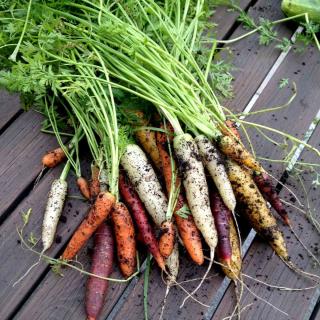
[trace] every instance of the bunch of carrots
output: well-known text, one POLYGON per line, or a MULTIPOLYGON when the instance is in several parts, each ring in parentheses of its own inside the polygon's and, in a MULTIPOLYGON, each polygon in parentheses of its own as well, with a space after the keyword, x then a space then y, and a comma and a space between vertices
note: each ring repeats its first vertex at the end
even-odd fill
POLYGON ((97 319, 104 303, 115 247, 120 270, 125 278, 130 278, 137 270, 137 234, 163 273, 167 276, 168 288, 176 282, 179 269, 179 240, 193 261, 200 266, 204 263, 203 245, 210 248, 209 266, 199 285, 186 299, 194 295, 210 270, 216 253, 224 273, 235 282, 241 279, 241 244, 235 216, 236 205, 245 209, 240 213, 270 245, 279 257, 292 268, 284 238, 267 204, 267 201, 289 226, 290 220, 267 172, 243 144, 235 122, 228 120, 208 79, 215 50, 215 41, 208 55, 207 66, 203 66, 193 55, 202 33, 202 18, 208 4, 204 1, 165 1, 164 5, 151 0, 127 1, 63 1, 56 3, 29 0, 27 4, 21 1, 5 15, 8 22, 25 12, 26 17, 19 37, 7 36, 5 27, 1 30, 8 44, 2 47, 4 57, 11 45, 16 44, 14 52, 6 58, 7 68, 1 75, 1 82, 7 89, 35 97, 36 105, 47 117, 61 147, 43 156, 42 162, 44 167, 52 168, 66 160, 61 176, 52 183, 44 216, 42 235, 42 254, 52 246, 57 226, 67 194, 67 177, 71 168, 75 171, 80 192, 93 205, 71 238, 60 259, 65 264, 72 261, 93 235, 95 244, 86 292, 86 312, 89 320, 97 319), (79 156, 81 143, 86 143, 92 158, 92 176, 89 182, 82 176, 79 156), (68 144, 64 143, 60 126, 62 118, 73 132, 73 137, 68 144))

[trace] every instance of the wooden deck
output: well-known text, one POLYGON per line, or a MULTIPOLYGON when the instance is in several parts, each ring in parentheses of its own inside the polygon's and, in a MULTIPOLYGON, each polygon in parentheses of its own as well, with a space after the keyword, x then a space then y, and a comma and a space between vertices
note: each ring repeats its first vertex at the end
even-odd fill
MULTIPOLYGON (((85 277, 74 271, 65 269, 63 278, 56 276, 45 263, 38 264, 22 282, 13 287, 13 283, 37 260, 37 256, 21 248, 16 228, 22 224, 20 213, 32 208, 33 212, 30 222, 25 231, 39 235, 46 198, 52 180, 60 175, 61 167, 46 171, 34 189, 35 180, 41 170, 40 159, 43 153, 57 145, 53 136, 40 133, 41 116, 33 111, 25 113, 21 111, 18 98, 1 91, 0 96, 0 224, 0 254, 1 258, 0 275, 0 319, 34 320, 61 319, 76 320, 85 319, 84 307, 85 277)), ((227 105, 236 112, 258 111, 264 108, 285 103, 292 94, 291 88, 278 89, 279 81, 284 78, 289 78, 290 83, 295 82, 298 89, 298 95, 289 108, 285 108, 275 113, 268 112, 247 116, 248 120, 275 127, 302 139, 309 128, 312 133, 309 143, 319 148, 320 125, 315 126, 313 120, 319 116, 320 86, 320 53, 311 46, 302 55, 291 50, 285 54, 272 46, 259 46, 257 34, 231 46, 234 55, 235 97, 227 105)), ((242 307, 248 306, 242 313, 242 319, 257 319, 261 320, 278 319, 312 320, 320 319, 319 287, 304 291, 289 292, 270 288, 244 277, 245 282, 254 294, 268 301, 288 315, 279 312, 246 290, 243 295, 242 307)), ((220 273, 218 268, 214 268, 197 294, 197 298, 211 307, 207 308, 190 301, 182 309, 178 308, 185 294, 180 290, 172 287, 165 310, 164 319, 222 319, 231 313, 235 305, 234 286, 220 273)), ((290 271, 273 253, 266 243, 248 231, 244 237, 244 262, 243 273, 274 285, 301 288, 312 286, 311 282, 290 271)), ((127 284, 111 283, 101 319, 143 319, 143 273, 127 284)), ((85 215, 88 207, 85 202, 71 198, 67 201, 58 230, 58 240, 49 252, 50 256, 58 257, 73 232, 85 215)), ((159 270, 155 267, 151 270, 149 292, 149 319, 158 319, 165 290, 159 270)), ((296 230, 305 244, 319 257, 318 246, 319 236, 299 211, 292 209, 290 213, 296 230)), ((261 16, 273 20, 282 17, 278 0, 262 0, 258 1, 240 0, 241 6, 256 17, 261 16)), ((319 269, 314 267, 312 260, 287 228, 281 226, 286 238, 292 260, 304 270, 319 274, 319 269)), ((311 208, 317 208, 315 215, 320 219, 320 206, 319 189, 315 189, 309 176, 301 175, 305 188, 289 179, 284 182, 304 200, 307 191, 311 208)), ((236 22, 234 13, 219 9, 216 13, 216 21, 220 22, 218 29, 218 38, 232 38, 244 32, 242 27, 236 22)), ((275 159, 282 159, 285 153, 254 131, 249 131, 258 156, 275 159)), ((198 267, 182 254, 179 282, 203 275, 206 266, 198 267)), ((265 165, 271 173, 279 179, 286 177, 284 165, 266 161, 265 165)), ((313 154, 301 148, 296 160, 310 162, 319 161, 313 154)), ((294 26, 281 25, 277 27, 279 35, 292 37, 296 31, 294 26)), ((84 249, 78 258, 85 268, 89 266, 88 249, 84 249)), ((69 178, 69 195, 78 194, 73 178, 69 178)), ((292 196, 282 187, 281 197, 292 202, 292 196)), ((185 283, 185 288, 190 291, 196 286, 195 282, 185 283)), ((121 277, 116 266, 112 277, 121 277)))

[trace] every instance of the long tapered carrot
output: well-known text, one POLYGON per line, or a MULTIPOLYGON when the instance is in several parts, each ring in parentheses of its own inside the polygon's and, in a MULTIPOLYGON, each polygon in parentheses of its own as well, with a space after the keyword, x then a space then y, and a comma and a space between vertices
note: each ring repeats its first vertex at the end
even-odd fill
POLYGON ((119 178, 119 190, 122 198, 128 207, 133 217, 143 241, 143 242, 147 247, 149 251, 153 256, 160 268, 163 270, 165 269, 165 263, 163 258, 160 253, 158 243, 152 227, 148 219, 148 215, 141 200, 136 192, 133 187, 123 173, 120 173, 119 178))
MULTIPOLYGON (((204 262, 204 259, 201 239, 199 231, 196 226, 192 215, 188 215, 188 218, 183 218, 176 213, 183 207, 186 206, 186 201, 181 191, 178 197, 176 206, 174 210, 174 215, 178 230, 180 236, 185 246, 187 251, 194 262, 200 265, 204 262)), ((162 162, 163 174, 165 180, 167 192, 169 193, 171 189, 172 181, 172 177, 171 160, 166 148, 167 140, 166 134, 157 131, 157 144, 162 162)), ((177 178, 176 184, 180 184, 179 176, 177 178)))
POLYGON ((111 215, 114 227, 114 231, 116 239, 117 251, 118 260, 120 269, 122 273, 125 277, 129 277, 135 272, 136 266, 136 247, 135 232, 133 223, 132 219, 128 210, 124 204, 119 202, 120 203, 115 204, 114 209, 111 215))
POLYGON ((252 179, 250 172, 233 161, 229 159, 227 163, 228 169, 228 175, 231 182, 239 204, 245 207, 244 214, 258 234, 266 239, 277 254, 285 260, 288 260, 288 253, 285 241, 282 233, 277 226, 276 220, 268 208, 265 200, 252 179))
MULTIPOLYGON (((94 248, 90 272, 101 277, 109 277, 112 271, 114 244, 112 230, 112 228, 102 223, 95 233, 94 238, 94 248)), ((103 307, 109 281, 92 276, 90 276, 87 282, 85 298, 85 307, 87 316, 87 320, 97 320, 103 307)))
POLYGON ((42 162, 43 166, 50 168, 52 168, 56 166, 62 162, 66 157, 65 153, 62 148, 59 147, 49 152, 42 157, 42 162))
POLYGON ((75 256, 84 245, 99 226, 106 219, 114 205, 115 201, 115 197, 111 193, 107 192, 102 192, 98 194, 95 202, 92 206, 88 214, 73 235, 62 255, 62 258, 66 260, 72 260, 75 256))
POLYGON ((240 277, 241 268, 242 264, 241 257, 241 251, 238 233, 235 224, 231 211, 227 208, 217 190, 212 186, 210 188, 210 202, 213 214, 215 218, 215 222, 218 234, 218 240, 217 253, 219 261, 222 265, 222 270, 230 279, 235 280, 240 277))

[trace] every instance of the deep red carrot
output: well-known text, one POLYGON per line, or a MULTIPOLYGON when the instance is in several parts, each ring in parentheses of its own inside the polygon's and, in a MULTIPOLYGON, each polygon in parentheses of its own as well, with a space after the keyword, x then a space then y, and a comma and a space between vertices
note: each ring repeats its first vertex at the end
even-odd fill
POLYGON ((165 270, 165 263, 163 258, 160 253, 158 243, 154 233, 153 229, 148 220, 148 216, 144 207, 144 206, 133 187, 123 173, 120 173, 119 180, 119 189, 123 200, 128 207, 133 217, 139 231, 143 239, 144 244, 146 245, 149 251, 153 256, 161 269, 165 270))
POLYGON ((120 269, 122 273, 126 278, 131 276, 135 272, 136 266, 136 247, 135 232, 133 222, 129 212, 125 205, 119 202, 115 205, 111 216, 113 222, 117 248, 117 253, 119 265, 120 269))
MULTIPOLYGON (((111 227, 108 226, 103 223, 97 230, 94 237, 94 249, 92 258, 92 262, 90 272, 96 275, 104 277, 109 277, 112 271, 114 244, 111 227)), ((90 276, 87 282, 85 300, 85 307, 87 316, 87 320, 96 320, 100 313, 103 306, 108 286, 108 281, 96 277, 90 276)))
POLYGON ((217 248, 218 250, 218 254, 229 266, 232 254, 231 249, 230 233, 229 220, 229 211, 223 202, 217 190, 211 185, 210 192, 210 201, 211 209, 213 214, 218 236, 218 244, 217 248))
POLYGON ((101 224, 107 217, 111 211, 115 202, 115 197, 111 193, 107 192, 101 192, 97 197, 96 201, 92 206, 87 216, 86 217, 77 229, 70 240, 61 257, 66 260, 72 260, 75 256, 101 224))
POLYGON ((66 156, 62 148, 59 147, 49 152, 43 156, 42 161, 43 166, 50 168, 52 168, 56 166, 62 162, 66 157, 66 156))
POLYGON ((171 254, 174 248, 175 238, 175 234, 174 225, 172 221, 164 221, 161 226, 161 236, 159 240, 159 249, 161 254, 164 258, 168 258, 171 254))
MULTIPOLYGON (((196 226, 192 215, 188 215, 187 219, 182 218, 177 212, 186 205, 186 201, 181 191, 180 193, 174 211, 174 215, 178 230, 180 236, 190 256, 194 262, 200 265, 204 262, 204 258, 202 248, 202 244, 200 235, 199 231, 196 226)), ((172 179, 171 159, 167 151, 167 138, 165 133, 157 132, 157 144, 159 151, 162 164, 163 171, 163 175, 165 180, 167 192, 169 193, 171 189, 172 179)), ((176 184, 179 185, 180 183, 179 176, 177 179, 176 184)))
POLYGON ((218 239, 217 252, 219 262, 222 264, 222 269, 226 276, 233 280, 237 280, 240 275, 242 263, 241 256, 241 250, 240 246, 238 233, 235 224, 233 216, 231 212, 225 205, 219 193, 213 185, 210 189, 210 201, 212 212, 214 216, 218 235, 218 239))
POLYGON ((85 198, 89 200, 91 197, 90 188, 87 180, 83 177, 78 177, 77 182, 78 187, 81 193, 85 198))
POLYGON ((259 174, 254 173, 253 176, 255 182, 261 193, 264 197, 281 217, 283 220, 285 224, 290 225, 290 221, 287 213, 276 191, 276 189, 273 185, 271 179, 268 175, 267 173, 263 173, 259 174))

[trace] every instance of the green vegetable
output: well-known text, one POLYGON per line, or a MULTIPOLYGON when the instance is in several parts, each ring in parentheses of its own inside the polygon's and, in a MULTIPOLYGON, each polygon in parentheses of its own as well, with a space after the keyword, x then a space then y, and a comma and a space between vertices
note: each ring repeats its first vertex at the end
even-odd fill
MULTIPOLYGON (((317 22, 315 23, 320 23, 320 0, 283 0, 281 6, 282 9, 285 14, 290 17, 293 16, 304 13, 308 13, 310 21, 317 22)), ((300 20, 304 20, 304 19, 303 15, 300 19, 300 20)))

